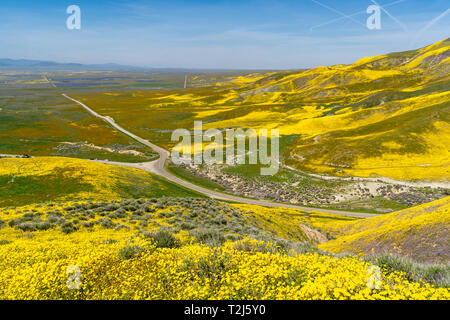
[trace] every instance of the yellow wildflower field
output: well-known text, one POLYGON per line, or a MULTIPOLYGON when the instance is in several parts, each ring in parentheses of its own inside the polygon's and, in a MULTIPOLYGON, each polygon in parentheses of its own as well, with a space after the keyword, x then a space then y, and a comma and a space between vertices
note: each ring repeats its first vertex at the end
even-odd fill
POLYGON ((221 233, 236 229, 237 224, 255 226, 244 233, 258 235, 277 235, 299 241, 294 234, 301 231, 294 225, 301 223, 315 224, 331 230, 338 225, 351 227, 369 220, 336 222, 333 215, 314 213, 306 215, 291 209, 281 212, 277 218, 277 209, 254 206, 229 205, 209 200, 147 200, 142 199, 122 202, 95 201, 59 202, 13 208, 3 208, 0 213, 0 299, 232 299, 450 299, 449 288, 437 287, 425 282, 410 280, 405 273, 380 267, 379 281, 373 282, 373 265, 357 256, 338 256, 316 251, 301 252, 276 241, 259 240, 245 236, 235 240, 229 239, 217 245, 200 243, 194 234, 181 228, 171 243, 147 235, 151 232, 196 221, 198 226, 215 225, 230 226, 221 233), (135 221, 148 221, 143 225, 135 221), (99 214, 102 219, 94 220, 99 214))
MULTIPOLYGON (((7 299, 450 299, 450 292, 443 288, 433 288, 429 284, 409 282, 402 273, 382 273, 380 289, 370 289, 367 285, 369 264, 354 257, 339 258, 310 254, 303 255, 259 252, 239 249, 239 243, 228 242, 218 248, 195 244, 187 244, 179 248, 156 248, 154 244, 139 238, 131 238, 127 231, 105 231, 97 229, 90 232, 78 232, 66 235, 53 231, 34 232, 33 237, 18 236, 13 243, 0 245, 0 299, 7 299), (120 258, 120 249, 129 245, 139 246, 143 250, 133 258, 124 260, 120 258), (71 278, 67 271, 69 266, 76 266, 80 272, 80 289, 69 289, 71 278)), ((253 240, 243 239, 256 245, 265 246, 253 240)))
POLYGON ((336 235, 337 239, 320 244, 319 248, 333 252, 350 252, 366 254, 372 254, 387 251, 399 254, 412 256, 419 261, 427 261, 448 262, 449 254, 448 244, 450 240, 450 197, 396 212, 354 222, 335 222, 324 225, 325 229, 336 235))

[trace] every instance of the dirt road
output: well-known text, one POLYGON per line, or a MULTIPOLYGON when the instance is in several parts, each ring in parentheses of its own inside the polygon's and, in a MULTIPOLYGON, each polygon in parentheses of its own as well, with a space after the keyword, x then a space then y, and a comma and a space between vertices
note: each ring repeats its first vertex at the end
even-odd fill
POLYGON ((144 170, 163 177, 172 182, 215 199, 270 207, 280 207, 298 209, 309 212, 313 211, 362 218, 372 217, 378 215, 376 214, 333 210, 318 208, 305 207, 296 205, 279 203, 263 200, 250 199, 226 194, 201 187, 181 179, 166 171, 164 165, 170 154, 168 151, 146 140, 139 137, 118 125, 111 117, 101 115, 96 112, 81 102, 72 98, 65 94, 63 94, 64 97, 80 105, 90 113, 95 116, 105 121, 117 130, 125 134, 139 142, 151 148, 159 154, 159 159, 150 162, 138 163, 128 163, 107 161, 95 160, 98 162, 107 164, 131 167, 144 170))

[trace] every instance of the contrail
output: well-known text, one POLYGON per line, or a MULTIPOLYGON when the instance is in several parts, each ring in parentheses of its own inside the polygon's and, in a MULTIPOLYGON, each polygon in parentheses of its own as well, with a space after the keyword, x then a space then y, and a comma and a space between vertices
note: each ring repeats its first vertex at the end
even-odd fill
POLYGON ((408 31, 407 27, 396 18, 392 15, 384 8, 378 4, 375 0, 371 0, 371 2, 372 2, 379 7, 384 12, 394 21, 406 32, 408 32, 408 31))
MULTIPOLYGON (((364 10, 352 14, 333 19, 327 22, 321 23, 323 24, 316 25, 310 28, 311 31, 316 28, 323 26, 351 17, 362 14, 366 14, 366 10, 364 10)), ((407 0, 398 0, 384 5, 382 5, 386 8, 405 1, 407 0)))
POLYGON ((340 15, 345 18, 347 18, 355 22, 364 26, 365 26, 364 24, 348 15, 346 15, 343 13, 337 10, 319 2, 319 1, 314 0, 310 0, 317 4, 323 7, 340 15))
POLYGON ((417 40, 417 39, 421 37, 423 33, 427 30, 444 17, 449 13, 450 13, 450 8, 447 9, 447 10, 442 13, 438 16, 433 19, 423 28, 418 32, 412 41, 411 40, 410 46, 413 46, 417 40))

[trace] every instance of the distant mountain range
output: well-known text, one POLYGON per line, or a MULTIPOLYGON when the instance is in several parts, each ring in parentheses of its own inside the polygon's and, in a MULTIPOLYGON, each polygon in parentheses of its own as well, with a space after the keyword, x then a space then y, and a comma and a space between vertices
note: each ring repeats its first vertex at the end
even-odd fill
MULTIPOLYGON (((50 61, 23 59, 18 59, 0 58, 0 71, 79 71, 153 71, 174 71, 193 72, 191 71, 200 72, 228 72, 233 70, 229 69, 212 69, 190 68, 177 68, 161 67, 157 68, 132 66, 113 63, 97 64, 65 63, 50 61)), ((239 71, 236 68, 234 71, 239 71)))
POLYGON ((150 68, 122 65, 113 63, 99 64, 91 64, 69 63, 62 63, 51 61, 36 60, 20 59, 16 59, 0 58, 0 70, 12 70, 16 71, 25 70, 42 70, 46 71, 51 70, 71 70, 106 71, 132 71, 159 70, 174 70, 176 69, 162 68, 150 68))

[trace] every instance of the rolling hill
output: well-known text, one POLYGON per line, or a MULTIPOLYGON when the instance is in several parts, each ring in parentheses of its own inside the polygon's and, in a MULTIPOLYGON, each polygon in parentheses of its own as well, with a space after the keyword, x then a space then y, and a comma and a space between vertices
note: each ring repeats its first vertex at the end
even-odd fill
POLYGON ((172 197, 204 197, 196 193, 192 192, 142 170, 127 167, 111 166, 81 159, 58 157, 37 157, 28 159, 16 158, 0 158, 0 206, 14 206, 58 200, 135 198, 144 197, 161 197, 165 196, 172 197))
POLYGON ((152 141, 168 148, 174 144, 170 139, 171 130, 178 128, 193 128, 193 120, 203 120, 205 129, 234 127, 251 128, 278 128, 283 139, 290 140, 283 153, 283 163, 299 169, 336 175, 351 175, 363 177, 386 177, 403 180, 449 181, 450 175, 449 169, 450 121, 449 97, 450 38, 420 49, 365 58, 350 65, 338 65, 307 70, 260 73, 230 77, 216 81, 214 76, 209 76, 209 85, 205 85, 205 75, 191 77, 189 89, 181 90, 90 93, 74 94, 77 100, 82 101, 101 114, 111 116, 123 126, 152 141))
POLYGON ((335 252, 349 252, 368 255, 372 254, 376 255, 387 253, 410 257, 417 261, 424 262, 448 262, 450 258, 450 250, 449 246, 450 238, 450 196, 436 201, 419 206, 380 216, 353 222, 344 222, 326 226, 327 230, 333 233, 337 238, 331 241, 323 243, 319 247, 324 250, 335 252))

